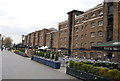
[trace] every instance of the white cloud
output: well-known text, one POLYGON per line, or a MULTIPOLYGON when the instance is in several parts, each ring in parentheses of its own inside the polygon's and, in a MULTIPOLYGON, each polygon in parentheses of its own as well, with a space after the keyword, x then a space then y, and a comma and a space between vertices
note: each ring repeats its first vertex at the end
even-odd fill
POLYGON ((90 0, 92 1, 86 0, 0 0, 0 33, 4 34, 5 35, 10 35, 15 40, 13 41, 17 43, 22 39, 18 37, 22 35, 23 34, 28 34, 30 32, 44 28, 52 28, 50 27, 58 28, 58 22, 61 22, 67 20, 67 16, 68 17, 66 13, 74 9, 84 11, 88 10, 88 9, 93 7, 103 2, 103 0, 90 0))

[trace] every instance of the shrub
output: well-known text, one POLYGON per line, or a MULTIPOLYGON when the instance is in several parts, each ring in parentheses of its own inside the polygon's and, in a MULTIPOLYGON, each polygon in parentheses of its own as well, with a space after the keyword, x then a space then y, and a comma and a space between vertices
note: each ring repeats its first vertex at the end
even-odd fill
POLYGON ((55 59, 54 58, 54 52, 51 57, 51 60, 55 59))
POLYGON ((110 63, 108 65, 109 68, 114 68, 114 69, 118 68, 118 64, 110 63))
POLYGON ((45 56, 44 53, 43 51, 41 56, 44 57, 45 56))
POLYGON ((36 51, 35 55, 38 55, 38 51, 36 51))
POLYGON ((109 78, 116 81, 120 81, 120 71, 119 71, 116 69, 112 69, 108 71, 108 78, 109 78))
POLYGON ((91 68, 91 73, 97 75, 99 75, 100 67, 97 67, 93 66, 92 70, 91 68))
POLYGON ((15 52, 20 52, 20 50, 15 50, 15 52))
POLYGON ((25 48, 22 48, 18 50, 22 51, 20 52, 25 52, 25 48))
MULTIPOLYGON (((120 71, 119 71, 116 69, 111 69, 111 70, 107 68, 98 67, 88 64, 84 64, 84 62, 80 62, 70 61, 69 66, 70 68, 74 68, 79 70, 82 71, 91 73, 96 75, 99 76, 105 77, 116 81, 120 81, 120 71)), ((101 66, 103 66, 101 65, 107 66, 107 62, 106 64, 104 63, 96 63, 96 65, 101 66)), ((113 65, 111 66, 115 66, 117 65, 113 65)))
POLYGON ((50 56, 50 53, 48 53, 47 57, 49 60, 50 56))
POLYGON ((55 60, 56 61, 60 60, 57 58, 59 58, 57 54, 56 53, 55 60))
POLYGON ((73 66, 73 68, 78 69, 78 64, 80 63, 76 62, 75 62, 73 66))
POLYGON ((73 68, 73 67, 75 63, 75 61, 71 61, 73 60, 69 61, 69 67, 72 68, 73 68))
POLYGON ((38 52, 38 56, 42 57, 40 56, 42 56, 42 52, 38 52))
POLYGON ((81 67, 83 64, 83 62, 79 62, 78 65, 78 70, 81 70, 82 72, 82 67, 81 67))
POLYGON ((106 63, 98 62, 93 65, 95 66, 99 66, 102 67, 100 66, 106 67, 109 65, 106 63))
POLYGON ((109 69, 107 68, 99 68, 99 76, 107 77, 108 75, 108 73, 109 69))
POLYGON ((93 63, 89 61, 87 61, 85 62, 82 63, 93 65, 93 63))
POLYGON ((45 53, 45 58, 47 58, 48 54, 49 53, 45 53))

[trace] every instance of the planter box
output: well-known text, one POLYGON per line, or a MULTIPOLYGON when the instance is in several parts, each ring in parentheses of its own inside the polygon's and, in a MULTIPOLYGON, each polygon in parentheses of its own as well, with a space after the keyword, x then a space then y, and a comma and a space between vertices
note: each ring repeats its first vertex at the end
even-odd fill
POLYGON ((94 75, 94 74, 83 72, 84 71, 77 70, 73 68, 68 68, 67 66, 66 70, 66 74, 68 74, 80 79, 82 79, 86 81, 113 81, 111 80, 110 80, 106 78, 94 75))
POLYGON ((31 59, 32 60, 36 61, 37 62, 44 64, 51 67, 55 69, 60 69, 60 62, 54 61, 48 59, 42 58, 36 56, 32 56, 31 59))
POLYGON ((17 54, 25 57, 26 56, 25 53, 21 52, 13 52, 17 54))

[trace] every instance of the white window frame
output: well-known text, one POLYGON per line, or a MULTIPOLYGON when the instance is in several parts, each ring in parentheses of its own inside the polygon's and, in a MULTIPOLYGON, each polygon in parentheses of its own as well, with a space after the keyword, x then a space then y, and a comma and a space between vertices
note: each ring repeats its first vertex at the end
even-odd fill
POLYGON ((92 28, 94 28, 96 25, 96 23, 94 22, 91 23, 92 28), (93 26, 93 24, 94 24, 94 25, 93 26))
POLYGON ((90 35, 91 38, 95 37, 95 32, 91 32, 90 35))
POLYGON ((103 21, 103 20, 99 21, 98 22, 98 26, 103 26, 103 21), (102 24, 99 23, 101 23, 102 21, 102 24))

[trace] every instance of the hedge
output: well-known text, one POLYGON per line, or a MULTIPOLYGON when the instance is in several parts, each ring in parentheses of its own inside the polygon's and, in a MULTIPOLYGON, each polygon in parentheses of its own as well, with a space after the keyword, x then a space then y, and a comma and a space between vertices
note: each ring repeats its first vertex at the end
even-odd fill
POLYGON ((116 69, 110 69, 101 67, 93 66, 94 65, 85 64, 82 62, 80 62, 70 61, 69 66, 71 68, 78 69, 78 70, 90 73, 95 74, 95 75, 105 77, 112 80, 119 81, 120 81, 120 71, 116 69))

